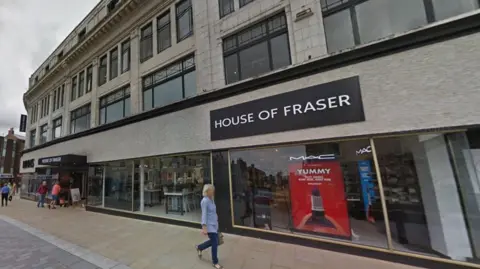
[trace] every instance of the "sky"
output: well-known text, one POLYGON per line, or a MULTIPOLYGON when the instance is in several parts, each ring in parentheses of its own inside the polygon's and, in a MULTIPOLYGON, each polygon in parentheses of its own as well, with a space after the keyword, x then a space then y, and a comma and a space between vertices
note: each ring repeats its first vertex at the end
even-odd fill
POLYGON ((28 80, 30 76, 43 62, 74 28, 95 6, 100 0, 0 0, 0 134, 6 133, 11 126, 18 130, 21 114, 26 114, 22 98, 28 87, 28 80))

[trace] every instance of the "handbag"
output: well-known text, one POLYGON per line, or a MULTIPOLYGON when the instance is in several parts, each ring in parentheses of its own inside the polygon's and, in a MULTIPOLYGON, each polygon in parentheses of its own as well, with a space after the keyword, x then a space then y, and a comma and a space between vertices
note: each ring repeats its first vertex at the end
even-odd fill
POLYGON ((218 244, 219 246, 223 244, 224 244, 224 236, 220 231, 218 234, 218 242, 219 240, 218 244))
POLYGON ((8 197, 8 201, 12 201, 13 197, 11 195, 8 197))

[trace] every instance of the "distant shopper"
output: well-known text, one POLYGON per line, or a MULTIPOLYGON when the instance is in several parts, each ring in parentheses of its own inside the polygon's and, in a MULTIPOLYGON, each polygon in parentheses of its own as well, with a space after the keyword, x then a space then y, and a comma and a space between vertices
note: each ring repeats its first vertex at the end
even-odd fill
POLYGON ((52 193, 50 205, 49 203, 48 208, 56 209, 55 205, 57 204, 59 195, 61 188, 58 181, 56 181, 52 189, 52 193))
POLYGON ((218 222, 218 218, 216 210, 216 206, 213 199, 214 195, 214 186, 210 184, 205 184, 203 190, 203 198, 201 202, 202 218, 201 216, 202 233, 208 236, 209 240, 195 247, 199 258, 203 257, 202 256, 202 251, 210 247, 211 247, 211 250, 213 267, 219 269, 224 268, 218 264, 218 247, 219 243, 218 222))
POLYGON ((38 188, 37 193, 39 197, 38 204, 37 202, 37 207, 40 207, 41 205, 42 209, 44 207, 45 199, 46 196, 48 192, 47 182, 45 181, 43 181, 41 186, 38 188))
POLYGON ((10 191, 8 184, 2 184, 1 191, 1 205, 3 208, 4 204, 6 206, 8 206, 8 199, 10 191))

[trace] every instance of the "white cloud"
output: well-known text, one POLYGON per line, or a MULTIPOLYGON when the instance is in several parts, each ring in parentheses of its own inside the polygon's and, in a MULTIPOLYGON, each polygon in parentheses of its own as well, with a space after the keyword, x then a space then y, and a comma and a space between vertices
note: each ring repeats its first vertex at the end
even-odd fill
POLYGON ((23 102, 23 93, 27 90, 29 77, 75 27, 93 8, 100 0, 0 0, 0 134, 11 127, 18 127, 21 113, 25 113, 23 102))

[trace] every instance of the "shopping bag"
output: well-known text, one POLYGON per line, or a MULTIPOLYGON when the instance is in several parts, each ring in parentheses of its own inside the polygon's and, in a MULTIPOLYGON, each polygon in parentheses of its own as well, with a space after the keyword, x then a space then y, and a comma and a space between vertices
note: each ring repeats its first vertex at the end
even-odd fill
POLYGON ((9 201, 12 201, 13 197, 10 195, 8 198, 9 201))
POLYGON ((218 245, 220 245, 224 244, 224 235, 222 233, 218 233, 218 241, 219 239, 218 245))

